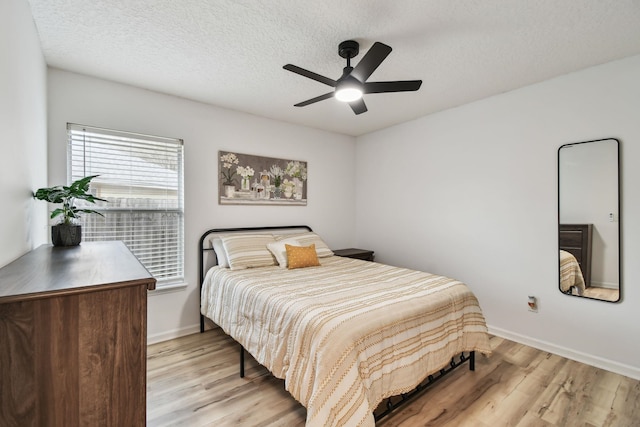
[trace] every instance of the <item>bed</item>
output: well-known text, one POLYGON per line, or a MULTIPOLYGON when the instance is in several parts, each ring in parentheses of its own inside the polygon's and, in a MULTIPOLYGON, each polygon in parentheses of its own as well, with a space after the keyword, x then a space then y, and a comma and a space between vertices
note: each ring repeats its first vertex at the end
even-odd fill
POLYGON ((384 399, 410 392, 426 378, 456 366, 455 357, 472 362, 476 351, 486 354, 491 352, 485 321, 476 298, 466 285, 450 278, 372 262, 335 256, 322 239, 307 226, 209 230, 201 237, 201 313, 224 330, 276 377, 283 379, 288 392, 307 409, 307 426, 371 426, 375 424, 374 410, 384 399), (307 256, 311 259, 309 267, 299 260, 307 256), (219 266, 219 252, 223 252, 224 262, 219 266))
POLYGON ((560 289, 563 293, 582 295, 585 289, 590 286, 591 278, 592 242, 593 228, 593 224, 559 224, 559 231, 560 267, 560 289))
POLYGON ((575 295, 583 295, 585 290, 585 283, 580 266, 576 258, 570 253, 560 249, 560 288, 563 293, 575 295))

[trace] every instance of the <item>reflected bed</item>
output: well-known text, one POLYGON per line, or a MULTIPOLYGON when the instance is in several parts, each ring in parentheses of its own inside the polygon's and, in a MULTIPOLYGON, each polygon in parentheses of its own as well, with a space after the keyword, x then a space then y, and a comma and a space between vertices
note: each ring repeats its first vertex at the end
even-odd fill
POLYGON ((585 290, 585 283, 579 263, 572 254, 564 250, 560 250, 560 288, 562 292, 575 295, 583 295, 585 290))

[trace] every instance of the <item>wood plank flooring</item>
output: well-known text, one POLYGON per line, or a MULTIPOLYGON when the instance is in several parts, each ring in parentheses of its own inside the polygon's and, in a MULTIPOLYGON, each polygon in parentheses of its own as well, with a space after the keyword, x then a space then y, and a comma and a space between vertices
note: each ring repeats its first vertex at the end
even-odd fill
MULTIPOLYGON (((578 427, 640 427, 640 381, 615 374, 500 338, 491 337, 493 353, 490 357, 476 356, 476 372, 470 372, 467 365, 461 366, 413 401, 378 423, 380 427, 445 426, 496 427, 509 426, 528 427, 539 426, 578 427)), ((190 335, 148 347, 147 426, 245 426, 249 427, 304 426, 306 411, 284 389, 283 381, 276 379, 250 356, 246 358, 246 378, 239 378, 239 346, 218 328, 200 334, 190 335)))
POLYGON ((607 301, 617 301, 619 298, 619 289, 611 289, 595 287, 592 286, 585 289, 584 296, 587 297, 599 299, 607 301))

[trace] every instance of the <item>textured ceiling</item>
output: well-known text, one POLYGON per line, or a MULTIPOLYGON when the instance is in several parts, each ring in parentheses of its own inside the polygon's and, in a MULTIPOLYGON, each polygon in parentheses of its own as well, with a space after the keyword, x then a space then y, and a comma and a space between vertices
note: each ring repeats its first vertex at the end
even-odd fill
POLYGON ((350 135, 359 135, 601 63, 640 53, 640 0, 403 0, 334 0, 314 1, 286 0, 29 0, 47 63, 55 67, 262 116, 350 135), (355 65, 376 40, 389 45, 394 49, 368 81, 423 79, 419 92, 364 95, 369 111, 356 117, 348 106, 332 98, 300 109, 292 104, 329 92, 325 85, 281 69, 284 64, 291 63, 337 80, 346 62, 336 54, 339 42, 350 39, 360 42, 361 54, 352 61, 355 65))

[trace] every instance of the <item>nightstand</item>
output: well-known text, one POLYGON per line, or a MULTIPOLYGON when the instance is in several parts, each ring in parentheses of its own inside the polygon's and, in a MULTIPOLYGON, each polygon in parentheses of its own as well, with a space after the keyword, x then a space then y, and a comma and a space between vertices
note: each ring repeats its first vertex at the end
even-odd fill
POLYGON ((354 248, 343 249, 333 250, 334 254, 338 256, 359 259, 367 261, 374 261, 374 251, 354 248))

